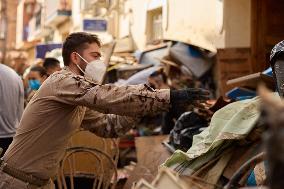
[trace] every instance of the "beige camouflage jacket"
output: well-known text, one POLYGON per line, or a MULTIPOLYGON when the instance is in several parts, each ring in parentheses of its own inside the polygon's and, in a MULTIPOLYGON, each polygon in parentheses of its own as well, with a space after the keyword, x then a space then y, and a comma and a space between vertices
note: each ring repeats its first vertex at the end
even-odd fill
POLYGON ((128 131, 139 117, 149 114, 154 114, 168 110, 170 101, 170 92, 168 89, 155 91, 144 85, 130 86, 100 85, 87 81, 84 77, 73 74, 67 67, 61 71, 53 74, 46 80, 30 101, 25 110, 13 141, 9 148, 4 156, 4 160, 11 165, 41 178, 47 178, 54 177, 60 160, 64 154, 65 149, 71 136, 80 126, 93 132, 98 136, 107 137, 116 137, 128 131))

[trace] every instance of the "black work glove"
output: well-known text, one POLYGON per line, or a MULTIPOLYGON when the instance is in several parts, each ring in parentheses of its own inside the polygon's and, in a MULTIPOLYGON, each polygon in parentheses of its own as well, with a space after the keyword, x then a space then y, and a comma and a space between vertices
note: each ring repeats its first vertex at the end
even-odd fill
POLYGON ((208 100, 209 98, 209 94, 210 94, 208 90, 206 90, 198 88, 187 88, 189 89, 171 90, 170 93, 170 98, 171 104, 182 103, 191 103, 197 100, 208 100))

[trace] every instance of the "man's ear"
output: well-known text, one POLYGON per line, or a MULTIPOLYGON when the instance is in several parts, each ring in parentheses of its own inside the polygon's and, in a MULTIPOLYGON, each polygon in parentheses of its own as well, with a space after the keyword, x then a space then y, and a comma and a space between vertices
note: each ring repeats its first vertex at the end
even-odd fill
POLYGON ((70 55, 70 61, 76 64, 80 63, 79 62, 79 58, 78 55, 74 52, 73 51, 70 55))

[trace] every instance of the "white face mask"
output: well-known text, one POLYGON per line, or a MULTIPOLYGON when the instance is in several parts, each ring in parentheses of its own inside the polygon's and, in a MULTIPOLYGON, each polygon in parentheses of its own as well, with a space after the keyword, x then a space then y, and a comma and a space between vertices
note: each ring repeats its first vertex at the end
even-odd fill
POLYGON ((99 84, 103 84, 102 83, 104 79, 105 73, 106 75, 107 68, 105 64, 102 60, 94 60, 90 62, 86 61, 80 54, 76 53, 83 61, 87 63, 87 65, 85 71, 81 68, 80 67, 80 66, 76 64, 78 68, 82 73, 83 71, 84 75, 87 79, 91 79, 94 82, 99 84))

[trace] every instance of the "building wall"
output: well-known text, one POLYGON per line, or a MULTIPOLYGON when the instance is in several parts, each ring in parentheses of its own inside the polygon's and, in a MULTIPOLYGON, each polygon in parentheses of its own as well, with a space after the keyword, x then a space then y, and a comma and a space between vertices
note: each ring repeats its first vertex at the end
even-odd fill
POLYGON ((218 0, 198 0, 200 1, 192 0, 184 0, 183 2, 179 0, 177 4, 176 1, 170 0, 169 3, 168 28, 165 32, 165 38, 175 38, 175 36, 180 35, 181 40, 183 38, 189 41, 194 40, 190 37, 197 37, 200 35, 204 36, 205 40, 206 40, 214 44, 218 37, 220 37, 220 29, 217 24, 219 20, 217 19, 222 19, 221 17, 217 18, 217 11, 223 11, 217 8, 217 4, 218 0))
POLYGON ((17 15, 17 9, 14 7, 17 7, 18 3, 17 1, 13 1, 7 0, 7 14, 8 18, 7 31, 8 29, 7 36, 7 49, 10 50, 15 49, 16 39, 16 25, 17 17, 14 15, 17 15))
MULTIPOLYGON (((148 41, 147 36, 149 36, 148 27, 149 29, 149 12, 158 8, 162 8, 162 16, 163 38, 187 42, 193 44, 211 48, 219 48, 250 47, 251 23, 251 1, 249 0, 199 0, 139 0, 117 0, 118 4, 117 9, 106 16, 109 22, 109 33, 116 38, 122 38, 129 35, 132 35, 135 45, 139 49, 145 49, 148 41)), ((86 13, 82 14, 79 0, 72 0, 72 18, 69 23, 70 31, 79 31, 81 28, 81 22, 83 17, 94 17, 94 15, 86 13)), ((58 41, 63 32, 59 31, 54 40, 58 41)))
POLYGON ((72 3, 72 20, 73 28, 70 28, 75 31, 79 30, 81 22, 82 16, 80 10, 80 0, 73 0, 72 3))
POLYGON ((16 23, 17 17, 14 15, 17 15, 17 9, 14 7, 17 7, 18 1, 12 1, 4 0, 0 2, 1 6, 5 7, 5 3, 6 4, 6 8, 1 9, 0 18, 5 23, 6 20, 6 24, 0 24, 1 36, 0 44, 1 60, 4 63, 9 65, 10 63, 11 51, 15 51, 16 39, 16 23))
POLYGON ((224 24, 225 42, 225 47, 228 48, 233 47, 231 48, 246 47, 250 47, 251 45, 251 0, 224 0, 224 24))
POLYGON ((214 44, 225 37, 220 33, 221 29, 222 17, 223 16, 219 14, 223 12, 222 5, 219 0, 198 0, 200 1, 192 0, 150 0, 144 1, 136 0, 132 0, 133 16, 133 24, 131 28, 134 40, 139 48, 144 48, 147 41, 146 35, 147 27, 147 13, 153 9, 160 7, 162 7, 163 25, 163 34, 164 38, 172 39, 176 39, 186 41, 190 41, 194 38, 200 38, 199 36, 204 36, 204 40, 210 42, 208 43, 214 44))
MULTIPOLYGON (((104 16, 109 20, 108 32, 116 38, 121 38, 132 35, 135 45, 139 49, 145 49, 148 42, 149 30, 149 13, 158 8, 162 9, 162 20, 163 38, 187 42, 193 44, 211 48, 250 47, 251 23, 251 0, 174 0, 115 0, 112 2, 118 2, 118 7, 104 16)), ((63 41, 66 35, 71 32, 81 30, 82 17, 94 17, 91 12, 83 13, 80 9, 80 0, 69 1, 72 7, 72 17, 65 22, 60 24, 53 29, 52 33, 54 42, 59 42, 63 41)), ((19 21, 18 30, 22 30, 21 25, 19 21)), ((18 6, 18 9, 23 9, 22 6, 18 6)), ((45 3, 50 0, 46 0, 42 3, 45 3)), ((18 17, 22 14, 18 12, 18 17)), ((18 38, 23 37, 20 34, 18 38)))
POLYGON ((119 21, 118 26, 118 32, 117 36, 118 38, 122 38, 130 35, 130 31, 131 21, 130 19, 132 14, 131 12, 133 4, 131 1, 123 1, 125 2, 121 2, 123 9, 122 8, 121 13, 118 20, 119 21))
POLYGON ((23 16, 24 18, 24 0, 20 0, 17 8, 17 18, 16 33, 17 33, 16 38, 16 47, 20 47, 22 45, 23 41, 23 32, 24 28, 23 27, 24 21, 23 16))
MULTIPOLYGON (((158 0, 129 0, 131 3, 132 11, 129 18, 124 16, 120 21, 123 20, 125 26, 125 20, 128 20, 135 43, 139 49, 143 49, 147 43, 147 16, 151 10, 158 8, 162 8, 163 26, 163 37, 166 39, 176 39, 180 41, 189 42, 194 44, 199 43, 206 46, 210 46, 211 45, 217 48, 242 47, 250 47, 251 23, 251 0, 209 0, 158 0)), ((125 27, 119 27, 124 29, 125 27)))
POLYGON ((57 26, 57 28, 54 32, 54 38, 53 42, 60 43, 62 43, 65 39, 68 34, 71 33, 72 29, 72 23, 71 19, 69 19, 67 20, 63 23, 57 26))

